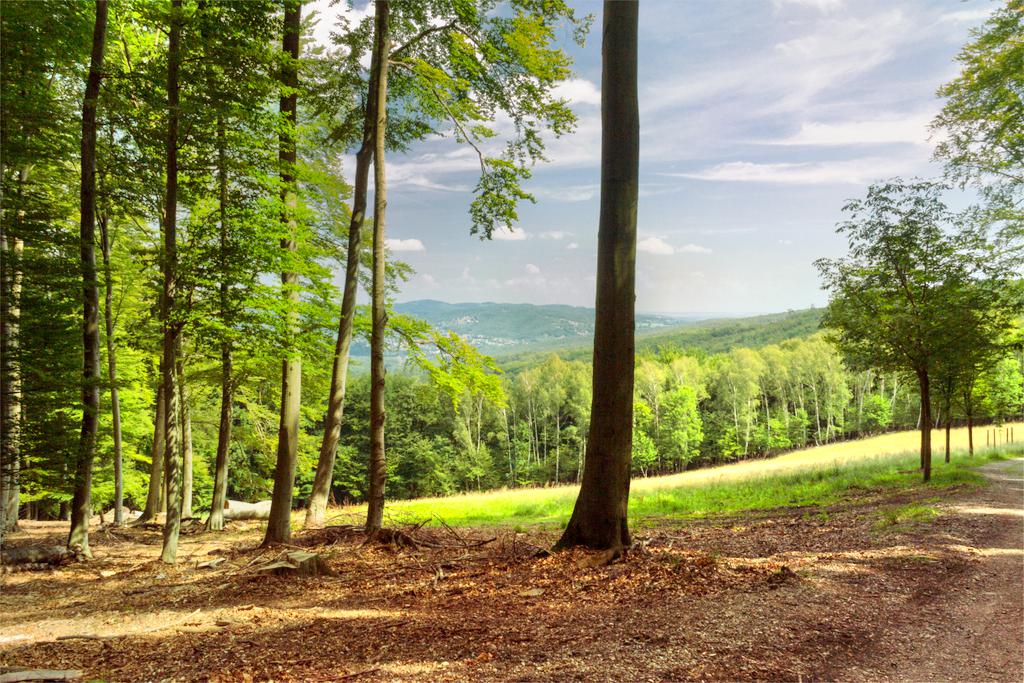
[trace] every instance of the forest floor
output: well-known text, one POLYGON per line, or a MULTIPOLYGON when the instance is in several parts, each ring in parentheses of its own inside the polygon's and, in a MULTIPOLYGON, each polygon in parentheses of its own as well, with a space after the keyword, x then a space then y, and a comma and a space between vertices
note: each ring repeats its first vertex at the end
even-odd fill
MULTIPOLYGON (((1024 681, 1024 458, 985 464, 986 486, 962 484, 947 489, 859 490, 833 505, 782 509, 695 520, 648 520, 638 534, 639 545, 620 563, 596 567, 593 555, 569 552, 537 559, 535 552, 556 540, 553 530, 420 528, 414 535, 435 547, 406 548, 364 544, 362 535, 345 526, 295 534, 294 544, 322 555, 334 575, 299 579, 256 571, 285 550, 260 550, 260 525, 235 523, 224 534, 188 533, 182 540, 179 564, 171 568, 158 562, 160 531, 141 529, 97 530, 91 535, 95 559, 48 572, 22 572, 4 576, 0 585, 0 665, 82 670, 90 678, 117 681, 166 680, 270 680, 354 681, 539 680, 636 681, 687 680, 1024 681), (216 568, 197 568, 198 563, 224 557, 216 568)), ((62 543, 65 525, 30 521, 11 545, 62 543)))

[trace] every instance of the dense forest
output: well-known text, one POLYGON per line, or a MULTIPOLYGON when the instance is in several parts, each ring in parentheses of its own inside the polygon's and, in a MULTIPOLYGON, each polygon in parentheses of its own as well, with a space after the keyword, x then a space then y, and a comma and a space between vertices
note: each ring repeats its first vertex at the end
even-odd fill
MULTIPOLYGON (((6 2, 3 14, 4 495, 8 526, 19 517, 66 518, 74 508, 108 510, 119 500, 148 519, 180 495, 182 518, 221 509, 225 500, 273 500, 276 510, 324 504, 369 501, 378 514, 384 496, 411 497, 581 481, 593 408, 591 349, 568 344, 551 352, 488 357, 450 329, 438 329, 393 307, 393 297, 412 271, 385 248, 386 154, 443 131, 480 158, 480 176, 467 221, 482 238, 514 219, 532 164, 543 160, 545 138, 572 133, 575 116, 551 87, 571 73, 571 61, 556 36, 584 40, 590 21, 562 2, 513 1, 496 14, 488 2, 386 3, 360 23, 336 26, 332 48, 315 47, 299 2, 217 2, 135 0, 91 3, 6 2), (355 169, 340 168, 339 154, 355 150, 355 169), (500 113, 515 124, 498 130, 488 123, 500 113), (385 376, 385 353, 404 362, 385 376)), ((934 224, 952 226, 947 258, 979 264, 959 285, 983 284, 989 300, 946 298, 947 326, 972 327, 987 340, 967 372, 949 370, 922 399, 921 367, 851 351, 852 308, 834 304, 824 318, 831 332, 819 332, 822 310, 661 330, 661 317, 639 318, 632 415, 632 474, 647 476, 903 428, 1004 420, 1023 414, 1023 356, 1012 330, 1016 312, 1014 218, 995 213, 1001 186, 990 186, 988 212, 954 217, 930 188, 898 185, 872 190, 899 210, 932 202, 934 224), (955 313, 973 308, 999 312, 956 320, 955 313)), ((818 264, 839 303, 849 264, 818 264)), ((871 197, 850 211, 852 224, 871 210, 871 197)), ((531 323, 517 319, 493 324, 498 331, 531 323)), ((948 339, 945 353, 967 342, 948 339)))

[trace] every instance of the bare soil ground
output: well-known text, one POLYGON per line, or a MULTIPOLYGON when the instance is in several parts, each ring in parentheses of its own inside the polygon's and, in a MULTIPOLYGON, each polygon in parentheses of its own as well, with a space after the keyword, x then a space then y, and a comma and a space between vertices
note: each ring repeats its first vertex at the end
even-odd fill
MULTIPOLYGON (((260 551, 260 526, 235 524, 223 534, 191 533, 184 537, 177 567, 158 563, 160 532, 136 529, 98 530, 92 535, 95 559, 52 571, 13 573, 0 578, 0 665, 82 670, 88 677, 116 681, 180 680, 443 681, 883 680, 1022 681, 1024 670, 1024 459, 985 466, 992 485, 936 493, 867 494, 830 509, 784 510, 697 522, 653 521, 636 530, 642 545, 619 564, 591 567, 593 556, 575 552, 535 559, 534 552, 554 541, 553 532, 419 529, 416 536, 441 547, 404 548, 363 544, 364 537, 344 527, 296 534, 295 544, 322 554, 334 575, 300 579, 255 571, 283 550, 260 551), (904 522, 899 511, 935 507, 940 515, 904 522), (227 560, 216 568, 197 568, 198 563, 222 556, 227 560)), ((17 546, 63 541, 64 525, 32 522, 12 540, 17 546)))

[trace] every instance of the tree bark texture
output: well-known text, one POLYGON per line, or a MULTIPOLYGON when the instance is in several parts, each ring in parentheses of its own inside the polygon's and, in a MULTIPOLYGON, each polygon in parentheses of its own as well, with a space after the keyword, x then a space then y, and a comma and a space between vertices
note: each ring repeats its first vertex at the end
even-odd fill
MULTIPOLYGON (((231 339, 224 339, 221 344, 221 402, 211 511, 207 521, 207 529, 213 531, 223 530, 223 510, 227 494, 227 483, 232 425, 233 381, 233 357, 231 339)), ((224 278, 219 285, 220 315, 223 323, 227 324, 229 315, 228 305, 229 287, 226 277, 229 235, 227 221, 228 185, 226 151, 226 128, 223 118, 218 118, 218 172, 219 194, 219 266, 224 278)))
POLYGON ((177 265, 176 227, 178 171, 177 154, 179 118, 179 74, 181 55, 182 0, 172 0, 168 49, 168 116, 166 158, 166 188, 163 254, 164 266, 164 285, 162 301, 163 355, 161 367, 165 400, 164 431, 165 436, 164 469, 166 512, 161 560, 169 564, 175 564, 180 528, 181 500, 179 488, 179 448, 176 428, 178 409, 176 382, 178 339, 178 322, 174 319, 176 311, 177 265))
POLYGON ((90 65, 82 108, 80 211, 80 251, 83 294, 83 347, 82 420, 76 465, 68 547, 79 546, 83 554, 89 557, 88 529, 91 512, 92 467, 95 454, 99 415, 100 343, 98 312, 99 307, 95 243, 96 196, 96 113, 102 75, 107 22, 107 0, 96 0, 90 65))
POLYGON ((921 467, 923 474, 923 479, 926 483, 931 479, 931 438, 932 424, 930 390, 930 378, 927 370, 919 370, 918 374, 920 398, 921 403, 920 408, 921 413, 920 426, 920 449, 921 467))
POLYGON ((110 263, 111 247, 108 226, 108 218, 104 216, 100 219, 101 237, 101 249, 104 266, 105 294, 104 301, 104 313, 106 336, 106 344, 112 415, 112 427, 114 447, 114 477, 115 481, 114 510, 114 525, 123 524, 123 450, 119 392, 116 361, 116 346, 114 336, 113 293, 112 268, 110 263))
POLYGON ((358 273, 360 265, 362 235, 367 202, 369 169, 373 158, 376 117, 376 98, 379 51, 374 49, 371 58, 371 77, 369 87, 371 95, 368 99, 364 118, 362 143, 356 155, 355 182, 348 240, 344 289, 337 335, 328 406, 324 421, 324 434, 320 449, 317 468, 305 521, 305 528, 323 527, 342 424, 349 358, 358 289, 358 273))
MULTIPOLYGON (((265 545, 288 542, 291 536, 290 521, 296 462, 301 392, 301 357, 291 349, 282 363, 281 411, 271 513, 264 541, 265 545)), ((279 158, 281 166, 282 196, 284 207, 282 218, 292 235, 282 241, 281 248, 294 253, 296 249, 294 212, 295 204, 295 176, 296 150, 295 129, 297 121, 297 95, 295 91, 298 84, 297 62, 299 53, 301 3, 296 0, 285 0, 283 47, 286 62, 282 68, 282 84, 284 88, 279 104, 280 112, 286 120, 281 132, 279 158)), ((299 279, 297 272, 283 272, 282 279, 285 296, 289 302, 286 325, 293 337, 298 334, 299 279)))
POLYGON ((385 140, 387 107, 388 57, 390 50, 389 23, 389 3, 385 0, 377 0, 375 6, 375 22, 374 57, 376 61, 376 71, 374 99, 374 215, 371 313, 372 317, 371 342, 371 382, 369 488, 366 530, 371 533, 382 528, 386 478, 386 461, 384 431, 385 415, 384 399, 385 383, 384 347, 387 318, 385 295, 385 277, 386 261, 385 238, 387 194, 385 155, 385 140))
POLYGON ((601 193, 596 292, 592 411, 581 487, 571 518, 555 548, 560 549, 579 546, 620 552, 631 544, 627 520, 632 441, 634 376, 635 266, 639 152, 639 119, 637 97, 637 2, 607 0, 604 4, 602 60, 602 138, 601 193))
POLYGON ((164 440, 164 433, 165 411, 166 407, 162 381, 162 377, 157 387, 157 399, 154 422, 154 433, 151 451, 151 461, 147 500, 142 514, 134 523, 144 523, 153 520, 161 509, 161 496, 163 476, 163 466, 165 445, 164 440))
POLYGON ((182 447, 182 496, 181 517, 187 519, 192 517, 193 462, 191 418, 188 389, 185 380, 184 367, 179 353, 178 358, 177 374, 179 401, 179 415, 180 435, 182 447))
POLYGON ((23 241, 18 237, 5 235, 0 225, 0 346, 0 425, 0 542, 7 532, 17 530, 20 502, 21 368, 18 358, 20 309, 22 281, 20 262, 23 251, 23 241))

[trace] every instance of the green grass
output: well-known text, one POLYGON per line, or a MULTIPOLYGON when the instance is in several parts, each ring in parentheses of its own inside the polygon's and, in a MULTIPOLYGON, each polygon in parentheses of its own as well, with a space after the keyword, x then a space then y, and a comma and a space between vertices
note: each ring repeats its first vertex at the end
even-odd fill
MULTIPOLYGON (((1024 451, 1019 445, 1006 448, 981 450, 973 457, 955 451, 952 464, 945 464, 937 453, 933 463, 932 481, 925 486, 917 470, 917 454, 907 453, 816 465, 808 461, 798 470, 767 470, 763 475, 754 474, 735 480, 705 478, 694 483, 652 485, 650 479, 636 482, 630 498, 631 523, 642 526, 655 520, 696 518, 784 508, 805 507, 820 508, 841 502, 852 495, 903 490, 935 491, 959 485, 979 485, 984 478, 973 469, 982 464, 1019 455, 1024 451)), ((517 528, 540 525, 558 527, 567 523, 576 495, 574 486, 493 492, 481 494, 393 502, 385 509, 391 523, 399 524, 429 520, 457 526, 505 526, 517 528)), ((893 524, 923 519, 928 513, 908 510, 893 513, 893 524)), ((349 508, 342 516, 361 517, 362 510, 349 508)), ((824 510, 812 509, 811 514, 827 514, 824 510)))
POLYGON ((912 503, 905 505, 887 506, 880 509, 879 514, 880 519, 876 525, 876 529, 884 529, 894 527, 900 527, 912 524, 931 522, 935 518, 942 514, 935 506, 922 503, 912 503))

